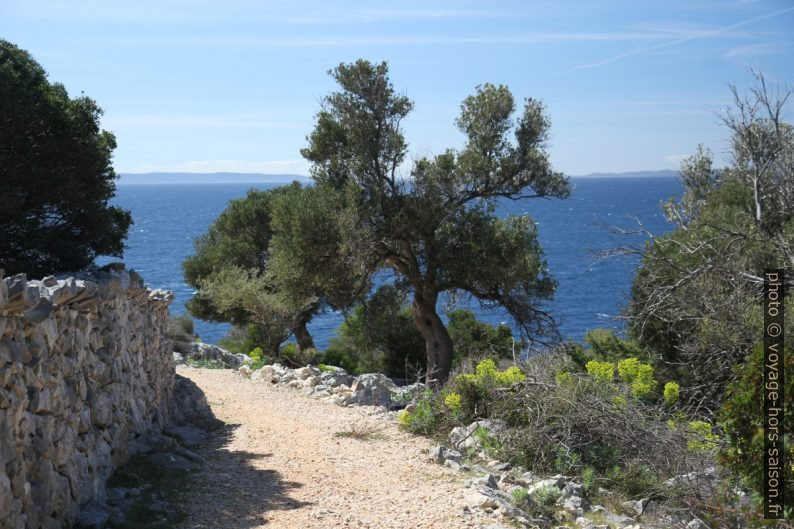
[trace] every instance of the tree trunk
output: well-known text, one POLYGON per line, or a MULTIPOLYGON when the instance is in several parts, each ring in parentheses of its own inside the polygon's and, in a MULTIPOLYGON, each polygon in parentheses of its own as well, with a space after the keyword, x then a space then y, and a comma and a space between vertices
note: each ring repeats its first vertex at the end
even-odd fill
POLYGON ((426 341, 427 363, 427 370, 426 381, 428 385, 439 386, 447 380, 452 364, 453 346, 452 341, 446 328, 436 310, 438 293, 433 291, 429 292, 422 292, 416 289, 413 302, 414 322, 426 341))
POLYGON ((294 328, 292 329, 297 343, 298 350, 303 351, 307 349, 314 349, 315 345, 312 337, 307 328, 308 322, 311 316, 307 317, 299 317, 294 328))

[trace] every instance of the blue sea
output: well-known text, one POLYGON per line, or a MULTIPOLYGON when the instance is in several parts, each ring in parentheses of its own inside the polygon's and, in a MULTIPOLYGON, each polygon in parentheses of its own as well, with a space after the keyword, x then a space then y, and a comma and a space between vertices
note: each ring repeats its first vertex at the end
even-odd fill
MULTIPOLYGON (((681 193, 681 185, 677 179, 668 177, 573 178, 573 196, 565 200, 533 199, 501 202, 499 214, 529 214, 537 222, 549 269, 558 282, 558 290, 548 307, 555 316, 565 337, 580 341, 588 329, 603 327, 622 332, 623 324, 616 318, 624 307, 637 261, 636 257, 602 257, 604 252, 621 247, 641 245, 645 239, 641 236, 616 233, 612 228, 635 230, 639 222, 652 233, 659 234, 672 229, 660 212, 660 202, 681 193)), ((175 314, 185 314, 185 304, 195 291, 185 283, 181 269, 182 260, 193 252, 193 240, 203 233, 231 199, 242 197, 250 187, 265 188, 273 184, 189 184, 185 185, 119 185, 114 203, 131 211, 134 223, 130 230, 123 262, 141 274, 149 287, 174 291, 176 298, 170 309, 175 314)), ((309 326, 318 347, 325 348, 344 315, 331 312, 316 317, 309 326)), ((228 325, 196 320, 196 331, 205 342, 216 343, 229 329, 228 325)), ((474 303, 478 317, 493 324, 511 323, 506 314, 499 310, 483 311, 474 303)))

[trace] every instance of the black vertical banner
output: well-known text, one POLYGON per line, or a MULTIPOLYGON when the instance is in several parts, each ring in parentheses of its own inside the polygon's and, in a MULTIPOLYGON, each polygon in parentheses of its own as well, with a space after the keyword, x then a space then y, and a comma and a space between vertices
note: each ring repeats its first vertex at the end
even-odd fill
POLYGON ((782 519, 784 502, 784 480, 783 469, 785 468, 783 438, 785 430, 783 422, 784 385, 784 305, 783 301, 785 280, 783 269, 765 269, 764 274, 764 473, 763 479, 764 500, 764 517, 768 519, 782 519))

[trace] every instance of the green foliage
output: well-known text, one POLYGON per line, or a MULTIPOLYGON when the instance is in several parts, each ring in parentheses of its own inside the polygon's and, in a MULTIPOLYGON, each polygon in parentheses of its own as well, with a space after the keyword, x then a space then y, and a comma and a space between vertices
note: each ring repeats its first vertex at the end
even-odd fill
POLYGON ((553 506, 562 494, 561 490, 555 486, 551 485, 546 485, 539 488, 533 492, 532 497, 539 505, 547 507, 553 506))
POLYGON ((561 445, 558 445, 556 451, 556 455, 554 463, 554 467, 557 472, 566 473, 573 469, 578 468, 581 463, 581 456, 575 452, 568 449, 561 445))
POLYGON ((262 349, 260 347, 256 347, 248 353, 249 357, 256 362, 260 361, 262 359, 263 353, 262 349))
POLYGON ((487 457, 494 459, 499 459, 502 446, 498 439, 489 429, 479 424, 473 431, 472 436, 476 441, 481 451, 485 453, 487 457))
POLYGON ((460 152, 449 150, 433 159, 420 159, 413 164, 410 186, 396 177, 408 151, 401 126, 414 104, 394 89, 388 77, 388 66, 362 60, 340 65, 331 72, 340 89, 325 97, 303 156, 313 164, 312 175, 318 187, 333 190, 338 214, 334 217, 350 268, 369 274, 388 268, 414 292, 415 321, 427 345, 428 380, 445 381, 452 365, 453 343, 435 308, 441 291, 464 291, 488 304, 503 305, 529 337, 538 340, 554 334, 552 321, 537 305, 552 296, 555 284, 548 274, 534 223, 527 217, 498 218, 494 207, 498 197, 540 196, 565 197, 571 192, 567 179, 552 169, 545 149, 549 125, 543 106, 533 99, 526 100, 522 112, 514 120, 515 102, 507 87, 488 84, 477 88, 476 94, 465 99, 456 123, 468 140, 460 152))
POLYGON ((593 359, 615 362, 630 357, 645 358, 647 355, 641 346, 633 340, 620 338, 612 330, 608 329, 597 328, 588 331, 584 338, 585 343, 589 345, 588 355, 593 359))
POLYGON ((379 288, 364 305, 357 306, 351 315, 347 317, 337 330, 337 336, 331 340, 329 351, 336 355, 344 354, 354 363, 356 372, 380 372, 392 377, 409 379, 426 368, 425 342, 415 325, 410 307, 405 306, 406 294, 395 286, 387 285, 379 288))
POLYGON ((232 201, 205 233, 195 241, 196 254, 188 257, 183 264, 186 281, 199 291, 188 303, 188 310, 197 317, 214 321, 229 321, 239 326, 255 323, 267 337, 267 343, 261 346, 271 353, 292 333, 301 349, 309 349, 315 347, 306 326, 313 316, 326 307, 336 309, 350 307, 365 278, 341 263, 339 239, 334 229, 332 196, 315 186, 306 188, 295 182, 290 185, 264 190, 250 190, 246 197, 232 201))
POLYGON ((493 393, 500 388, 506 388, 525 380, 526 376, 519 368, 512 366, 503 371, 498 370, 495 362, 491 359, 485 359, 478 363, 474 373, 460 373, 448 383, 447 387, 450 392, 460 396, 460 404, 459 411, 455 415, 457 419, 465 423, 470 422, 477 418, 487 416, 489 407, 493 399, 493 393))
MULTIPOLYGON (((702 147, 680 167, 685 194, 663 205, 665 216, 677 229, 656 239, 642 250, 642 261, 633 282, 631 300, 627 313, 630 335, 658 359, 654 365, 661 381, 674 380, 680 385, 679 408, 694 407, 711 416, 721 405, 725 391, 741 374, 733 369, 748 357, 763 331, 762 311, 757 278, 763 276, 764 269, 790 267, 794 257, 794 126, 781 118, 791 115, 786 106, 791 100, 791 88, 773 88, 755 71, 756 81, 745 96, 733 87, 734 105, 722 116, 731 140, 728 167, 716 170, 712 154, 702 147)), ((794 313, 786 309, 786 326, 794 325, 794 313)))
POLYGON ((693 451, 710 451, 717 447, 718 436, 712 432, 712 427, 710 423, 700 420, 690 421, 687 425, 687 433, 688 437, 687 448, 693 451))
POLYGON ((651 492, 659 490, 660 485, 662 480, 659 474, 646 464, 640 463, 630 463, 624 466, 613 466, 606 474, 605 479, 605 483, 608 488, 621 493, 631 498, 642 498, 647 497, 651 492))
POLYGON ((592 497, 597 491, 597 479, 596 472, 594 468, 590 466, 586 466, 582 469, 581 480, 582 488, 586 497, 592 497))
POLYGON ((450 392, 444 399, 444 403, 453 415, 456 415, 460 413, 462 404, 462 399, 460 394, 454 392, 450 392))
POLYGON ((246 354, 256 348, 260 348, 266 356, 277 356, 279 344, 286 338, 282 335, 283 329, 275 329, 271 326, 265 326, 258 324, 248 324, 244 326, 235 326, 230 329, 224 337, 219 340, 218 345, 232 352, 246 354), (275 331, 276 337, 272 336, 275 331))
POLYGON ((321 356, 323 363, 330 366, 341 367, 351 374, 358 374, 356 361, 347 353, 336 348, 332 345, 327 350, 323 351, 321 356))
POLYGON ((265 190, 250 189, 244 198, 232 200, 227 207, 213 222, 206 233, 197 238, 194 243, 195 254, 186 258, 182 265, 186 282, 199 291, 187 304, 188 309, 195 317, 212 321, 229 321, 237 325, 245 325, 253 321, 249 311, 239 303, 225 303, 221 307, 213 297, 202 289, 204 283, 219 273, 231 267, 246 271, 257 271, 260 266, 260 255, 267 252, 272 234, 272 202, 278 193, 284 192, 283 188, 265 190))
POLYGON ((680 387, 678 383, 672 381, 666 383, 663 390, 663 396, 664 402, 668 405, 672 406, 678 401, 679 397, 679 393, 680 387))
POLYGON ((417 403, 411 412, 407 409, 401 410, 398 414, 398 422, 399 426, 408 431, 414 433, 418 433, 426 435, 431 435, 435 430, 438 419, 435 404, 432 398, 432 393, 417 403))
POLYGON ((0 39, 0 169, 2 187, 0 212, 0 266, 7 275, 25 272, 30 277, 39 277, 59 272, 77 271, 89 266, 97 255, 122 256, 125 236, 132 221, 129 211, 108 204, 114 195, 116 174, 112 166, 112 155, 117 143, 113 134, 100 129, 101 110, 95 101, 86 96, 71 98, 61 83, 50 83, 44 70, 28 53, 7 41, 0 39))
POLYGON ((512 505, 518 508, 526 508, 529 503, 530 499, 529 493, 526 488, 519 487, 512 490, 510 494, 510 500, 512 505))
POLYGON ((658 383, 653 377, 653 366, 641 363, 637 358, 627 358, 617 362, 617 367, 618 373, 621 379, 630 384, 631 393, 637 398, 647 398, 653 391, 658 383))
MULTIPOLYGON (((745 362, 735 367, 737 380, 729 386, 725 400, 718 414, 718 421, 725 435, 719 454, 721 462, 735 472, 749 489, 754 491, 760 496, 763 491, 761 480, 764 466, 763 429, 763 402, 764 398, 763 373, 764 359, 763 344, 758 344, 745 362)), ((779 411, 781 424, 789 425, 794 424, 794 351, 786 346, 783 355, 784 360, 781 379, 785 381, 785 387, 779 388, 785 396, 785 406, 779 411)), ((778 432, 778 441, 782 440, 786 463, 782 470, 782 480, 788 484, 794 483, 794 444, 789 426, 789 432, 778 432)), ((786 497, 786 507, 794 509, 794 499, 789 493, 786 497)))
POLYGON ((455 353, 454 364, 458 366, 464 357, 477 357, 490 356, 498 358, 512 358, 514 350, 520 352, 522 343, 515 343, 510 328, 505 325, 493 326, 477 320, 473 312, 469 310, 459 309, 447 313, 449 320, 447 328, 453 343, 455 353))
POLYGON ((590 360, 585 366, 587 373, 595 379, 604 382, 612 382, 614 378, 615 365, 611 362, 602 362, 595 360, 590 360))

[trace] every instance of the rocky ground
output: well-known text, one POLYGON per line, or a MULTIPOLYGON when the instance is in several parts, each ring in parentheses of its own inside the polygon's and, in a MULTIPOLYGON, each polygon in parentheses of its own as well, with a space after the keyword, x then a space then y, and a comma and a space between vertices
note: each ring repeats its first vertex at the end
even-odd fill
POLYGON ((447 528, 488 527, 496 522, 488 514, 470 510, 467 490, 459 474, 447 467, 429 464, 430 441, 398 431, 392 414, 381 407, 360 406, 341 407, 326 399, 314 399, 285 385, 277 385, 247 378, 232 370, 220 369, 199 369, 179 366, 178 373, 191 379, 203 390, 214 413, 225 425, 195 450, 205 462, 191 482, 195 483, 184 507, 187 517, 181 527, 243 529, 262 527, 295 528, 447 528))

